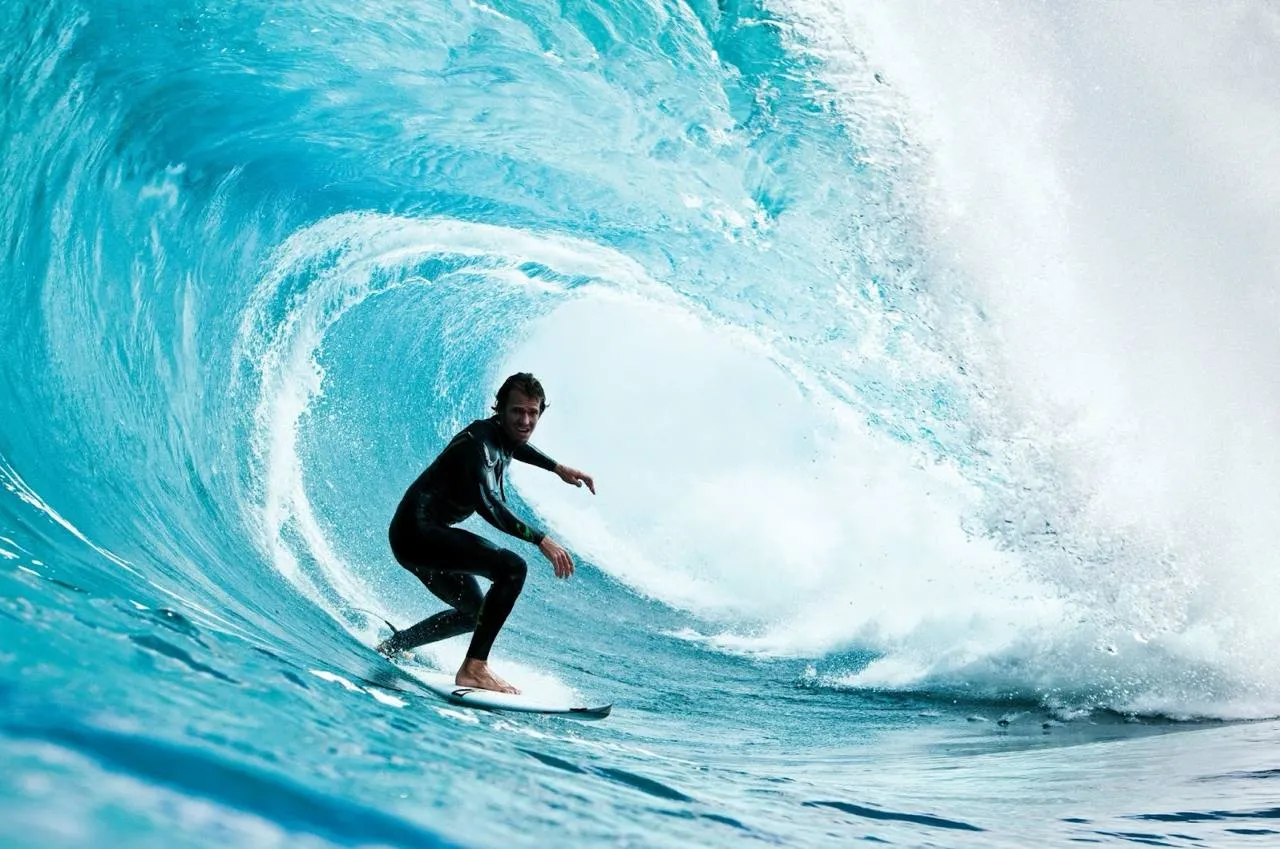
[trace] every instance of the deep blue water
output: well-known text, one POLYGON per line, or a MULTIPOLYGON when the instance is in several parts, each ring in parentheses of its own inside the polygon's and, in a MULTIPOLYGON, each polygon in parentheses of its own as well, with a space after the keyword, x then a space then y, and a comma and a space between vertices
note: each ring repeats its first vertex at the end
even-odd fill
POLYGON ((1280 666, 1274 657, 1275 382, 1270 159, 1280 27, 1265 5, 1124 13, 976 3, 950 20, 913 5, 794 2, 81 3, 8 1, 2 56, 0 401, 0 844, 20 846, 781 846, 1274 845, 1280 835, 1280 666), (597 479, 596 498, 529 467, 514 469, 510 500, 576 554, 578 575, 559 583, 536 551, 471 520, 467 527, 520 550, 532 576, 493 653, 495 669, 527 690, 617 704, 604 723, 474 712, 438 702, 413 674, 457 665, 466 645, 454 640, 393 666, 372 651, 388 619, 405 626, 438 606, 390 557, 385 528, 404 489, 460 426, 485 414, 499 381, 516 369, 537 372, 551 400, 534 442, 597 479))

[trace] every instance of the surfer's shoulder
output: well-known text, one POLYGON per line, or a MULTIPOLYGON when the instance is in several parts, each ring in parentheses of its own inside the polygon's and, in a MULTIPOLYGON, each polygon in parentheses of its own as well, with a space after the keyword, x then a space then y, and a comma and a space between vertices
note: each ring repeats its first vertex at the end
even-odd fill
POLYGON ((492 436, 486 428, 487 420, 480 419, 472 422, 459 430, 449 442, 445 450, 450 452, 478 447, 491 440, 492 436))
POLYGON ((500 427, 495 417, 474 420, 465 430, 475 439, 493 445, 500 444, 500 427))
POLYGON ((473 450, 479 450, 487 459, 489 454, 500 450, 501 443, 499 426, 494 418, 475 420, 460 431, 450 445, 466 445, 471 446, 473 450))

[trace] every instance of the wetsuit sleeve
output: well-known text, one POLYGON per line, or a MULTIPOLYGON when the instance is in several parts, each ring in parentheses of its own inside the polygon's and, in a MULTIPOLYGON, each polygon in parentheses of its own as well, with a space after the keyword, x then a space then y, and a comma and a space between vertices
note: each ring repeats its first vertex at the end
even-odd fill
POLYGON ((495 470, 496 466, 488 461, 482 440, 477 440, 475 457, 476 477, 479 491, 476 506, 477 512, 489 523, 499 530, 537 545, 541 543, 546 534, 519 520, 510 510, 499 494, 495 470))
POLYGON ((514 459, 550 471, 554 472, 558 464, 553 460, 533 446, 527 443, 517 447, 512 454, 514 459))

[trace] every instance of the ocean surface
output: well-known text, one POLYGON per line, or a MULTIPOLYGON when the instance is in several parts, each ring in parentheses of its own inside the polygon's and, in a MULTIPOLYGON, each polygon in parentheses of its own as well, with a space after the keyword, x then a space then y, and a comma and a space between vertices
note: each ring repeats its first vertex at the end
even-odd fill
POLYGON ((421 2, 206 0, 4 0, 0 45, 0 845, 20 847, 1070 846, 1280 847, 1280 563, 1274 541, 1280 502, 1280 11, 1272 2, 944 3, 836 0, 428 0, 421 2), (404 489, 462 425, 486 415, 501 378, 524 369, 539 375, 551 402, 533 441, 555 459, 595 475, 596 497, 527 465, 511 471, 510 503, 574 553, 579 573, 560 582, 537 551, 472 519, 466 525, 526 557, 531 578, 491 658, 496 671, 529 692, 616 704, 599 723, 471 711, 438 701, 415 676, 457 666, 466 640, 445 642, 392 665, 370 647, 441 606, 389 554, 385 528, 404 489))

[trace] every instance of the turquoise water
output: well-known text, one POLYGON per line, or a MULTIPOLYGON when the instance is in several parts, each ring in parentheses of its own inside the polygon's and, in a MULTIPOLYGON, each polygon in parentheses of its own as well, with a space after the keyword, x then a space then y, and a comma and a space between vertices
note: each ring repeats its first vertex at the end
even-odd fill
POLYGON ((0 844, 22 846, 368 846, 1069 845, 1265 846, 1276 839, 1280 694, 1272 537, 1277 410, 1272 220, 1277 22, 1266 6, 1109 11, 973 4, 945 19, 912 4, 771 3, 54 3, 12 2, 3 41, 3 308, 0 319, 0 844), (474 712, 436 701, 414 674, 457 665, 466 644, 453 640, 393 666, 371 651, 389 620, 405 626, 438 608, 386 549, 386 525, 404 489, 459 427, 485 413, 501 377, 519 369, 539 374, 551 400, 534 442, 597 479, 596 498, 529 467, 514 469, 510 498, 578 557, 578 575, 562 583, 530 547, 531 580, 493 651, 496 670, 530 692, 616 703, 602 723, 474 712))

